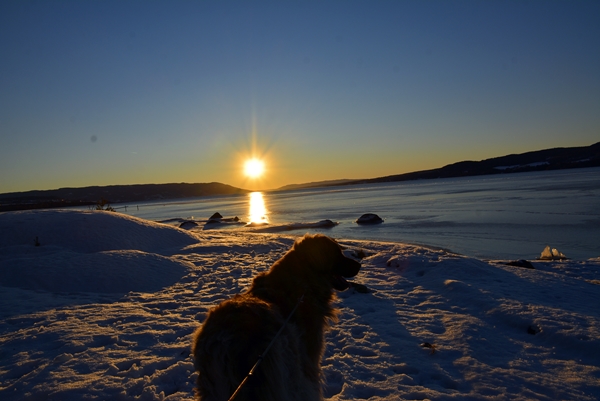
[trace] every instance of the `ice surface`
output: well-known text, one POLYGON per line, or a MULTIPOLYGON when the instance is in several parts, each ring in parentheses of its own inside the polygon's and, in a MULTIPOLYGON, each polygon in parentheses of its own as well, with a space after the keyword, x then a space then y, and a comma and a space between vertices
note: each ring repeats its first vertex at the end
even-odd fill
POLYGON ((315 222, 294 223, 279 225, 270 225, 258 224, 253 227, 260 227, 251 231, 257 233, 276 233, 295 230, 322 229, 326 229, 331 228, 337 225, 338 223, 328 219, 315 222), (259 228, 262 226, 264 228, 259 228))
MULTIPOLYGON (((38 211, 0 214, 0 400, 46 399, 65 400, 192 400, 195 375, 190 354, 191 336, 213 305, 247 288, 254 276, 270 267, 291 245, 295 237, 279 234, 262 234, 234 231, 190 231, 108 212, 38 211)), ((349 290, 338 295, 339 320, 327 334, 327 349, 323 361, 327 400, 377 400, 450 399, 465 400, 562 399, 597 400, 600 396, 600 259, 532 261, 535 269, 508 266, 501 261, 487 262, 439 250, 405 244, 341 240, 349 254, 361 255, 363 267, 355 281, 369 288, 368 294, 349 290), (435 352, 421 346, 425 342, 435 346, 435 352)))

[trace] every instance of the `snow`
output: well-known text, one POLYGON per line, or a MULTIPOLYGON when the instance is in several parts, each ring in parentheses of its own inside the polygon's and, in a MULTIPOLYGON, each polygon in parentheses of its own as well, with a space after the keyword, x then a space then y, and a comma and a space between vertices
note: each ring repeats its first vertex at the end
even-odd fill
POLYGON ((493 169, 502 170, 509 170, 518 168, 529 167, 537 167, 545 165, 549 165, 549 163, 547 162, 533 162, 535 163, 531 163, 523 165, 500 166, 493 167, 495 168, 493 169))
MULTIPOLYGON (((110 212, 65 210, 0 213, 0 400, 192 400, 195 374, 190 354, 191 336, 213 305, 245 289, 256 274, 269 268, 291 245, 295 237, 280 233, 252 233, 242 230, 203 230, 199 227, 188 230, 110 212)), ((530 260, 536 269, 509 266, 503 261, 486 261, 424 247, 394 243, 340 240, 350 253, 363 256, 361 271, 354 281, 368 287, 368 294, 352 289, 338 294, 339 320, 327 334, 327 349, 323 361, 327 400, 381 400, 450 399, 465 400, 560 399, 597 400, 600 396, 600 258, 585 260, 530 260)))

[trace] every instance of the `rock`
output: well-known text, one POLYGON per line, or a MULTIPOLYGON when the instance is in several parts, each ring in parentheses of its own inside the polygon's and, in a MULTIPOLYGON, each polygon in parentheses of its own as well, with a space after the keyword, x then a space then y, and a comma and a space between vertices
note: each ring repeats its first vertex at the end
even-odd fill
POLYGON ((199 225, 196 222, 192 221, 184 221, 179 225, 179 229, 180 228, 188 230, 197 226, 199 225))
POLYGON ((366 286, 365 285, 352 282, 349 282, 350 285, 356 292, 361 293, 371 293, 372 291, 366 286))
POLYGON ((543 260, 560 260, 567 259, 567 257, 556 249, 557 248, 550 248, 550 246, 546 246, 538 259, 543 260))
POLYGON ((328 219, 324 219, 326 220, 317 221, 319 222, 315 223, 315 226, 323 228, 330 228, 335 226, 338 224, 328 219))
POLYGON ((540 331, 536 329, 536 328, 531 325, 527 327, 527 333, 531 335, 535 335, 540 331))
POLYGON ((371 224, 378 224, 383 222, 384 220, 379 217, 378 215, 370 213, 366 213, 368 214, 364 214, 357 219, 356 222, 358 224, 368 225, 371 224))
POLYGON ((221 219, 224 217, 219 213, 217 212, 213 214, 209 219, 210 220, 214 220, 221 219))
POLYGON ((358 249, 353 252, 353 256, 357 258, 362 260, 368 256, 366 252, 362 249, 358 249))
POLYGON ((521 260, 507 262, 506 265, 531 269, 535 269, 535 268, 529 261, 521 259, 521 260))

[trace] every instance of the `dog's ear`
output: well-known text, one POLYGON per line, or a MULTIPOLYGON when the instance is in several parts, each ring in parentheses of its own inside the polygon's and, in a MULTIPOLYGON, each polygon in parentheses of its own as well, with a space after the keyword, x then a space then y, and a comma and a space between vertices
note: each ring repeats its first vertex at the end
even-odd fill
POLYGON ((304 246, 305 243, 316 237, 321 236, 323 235, 319 234, 308 234, 308 233, 303 236, 296 239, 293 246, 294 249, 298 249, 304 246))
POLYGON ((308 250, 309 245, 307 243, 313 236, 309 234, 305 234, 304 236, 296 239, 293 245, 292 250, 300 252, 307 252, 308 250))
POLYGON ((336 241, 322 234, 305 234, 304 236, 296 240, 293 246, 293 250, 297 251, 301 253, 306 256, 314 255, 333 250, 337 248, 341 249, 336 241))

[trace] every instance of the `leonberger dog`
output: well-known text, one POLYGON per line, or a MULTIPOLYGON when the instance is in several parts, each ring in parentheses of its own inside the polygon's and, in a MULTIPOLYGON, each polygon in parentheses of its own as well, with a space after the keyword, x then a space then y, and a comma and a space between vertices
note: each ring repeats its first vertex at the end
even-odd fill
POLYGON ((335 320, 336 312, 331 303, 335 298, 334 290, 344 291, 350 285, 344 278, 353 277, 360 271, 360 263, 344 255, 339 244, 328 236, 308 234, 296 241, 291 249, 266 272, 258 275, 248 290, 225 301, 210 311, 203 325, 195 333, 192 349, 198 374, 196 392, 197 399, 204 401, 228 401, 236 391, 235 401, 304 401, 323 400, 320 362, 324 351, 324 333, 330 322, 335 320), (253 375, 247 376, 254 367, 253 375))

